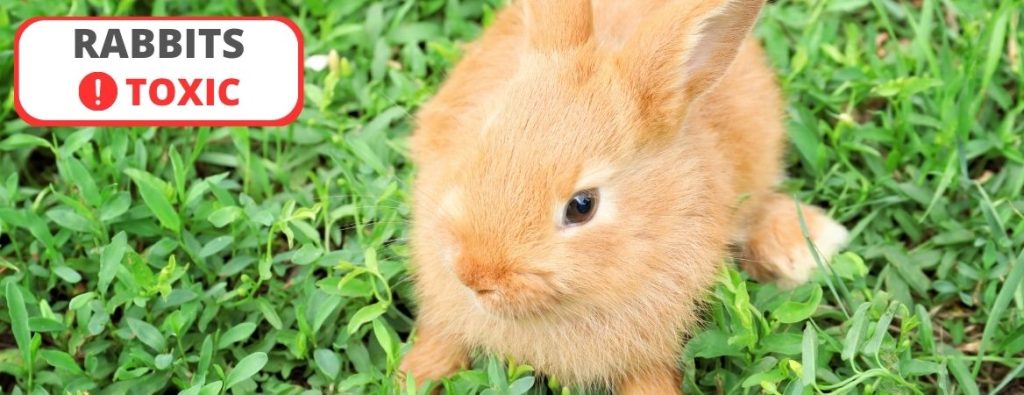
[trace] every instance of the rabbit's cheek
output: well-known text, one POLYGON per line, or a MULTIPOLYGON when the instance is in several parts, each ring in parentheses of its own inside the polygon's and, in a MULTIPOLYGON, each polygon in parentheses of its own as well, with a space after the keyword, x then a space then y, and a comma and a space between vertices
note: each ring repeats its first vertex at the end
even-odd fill
POLYGON ((459 253, 458 247, 457 247, 452 243, 443 243, 441 249, 441 264, 444 269, 451 274, 456 276, 455 267, 455 260, 459 253))

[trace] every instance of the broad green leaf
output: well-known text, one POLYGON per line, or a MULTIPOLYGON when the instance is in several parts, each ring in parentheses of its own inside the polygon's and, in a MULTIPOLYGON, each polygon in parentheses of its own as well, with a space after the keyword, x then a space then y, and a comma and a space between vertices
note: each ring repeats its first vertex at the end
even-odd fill
POLYGON ((874 332, 871 338, 865 346, 864 353, 868 355, 878 355, 882 343, 886 335, 888 334, 889 326, 895 314, 898 305, 895 301, 887 309, 876 324, 874 328, 874 332))
POLYGON ((907 255, 897 248, 885 248, 885 256, 890 260, 891 265, 908 285, 919 295, 925 295, 930 287, 931 281, 922 271, 907 255))
POLYGON ((67 166, 67 170, 71 178, 70 182, 74 183, 82 196, 89 205, 93 207, 98 207, 102 205, 103 201, 99 191, 90 171, 84 166, 82 162, 72 157, 64 159, 67 166))
POLYGON ((314 353, 314 359, 317 365, 322 372, 333 380, 336 380, 339 372, 340 372, 341 363, 339 358, 333 351, 325 349, 317 349, 314 353))
POLYGON ((808 300, 803 302, 798 302, 790 300, 784 303, 772 312, 773 317, 782 323, 796 323, 808 319, 817 309, 823 295, 822 290, 819 286, 814 287, 808 300))
POLYGON ((208 216, 208 221, 216 227, 221 228, 232 223, 240 217, 242 210, 236 206, 227 206, 216 210, 208 216))
POLYGON ((1 142, 0 143, 0 151, 10 151, 35 147, 47 147, 53 150, 52 144, 46 140, 32 135, 24 134, 12 134, 1 142))
POLYGON ((264 317, 271 326, 279 330, 283 328, 283 324, 279 316, 271 305, 265 299, 259 298, 257 302, 258 307, 264 317))
POLYGON ((98 280, 98 288, 101 293, 106 293, 109 285, 114 278, 120 267, 123 258, 128 247, 127 242, 127 236, 123 230, 113 237, 111 243, 104 247, 101 253, 98 280))
POLYGON ((53 273, 65 281, 69 283, 73 284, 77 283, 81 281, 81 276, 78 272, 71 268, 66 266, 57 266, 52 269, 53 273))
POLYGON ((203 385, 204 384, 196 384, 183 391, 179 392, 179 395, 215 395, 219 394, 223 384, 224 383, 220 381, 216 381, 211 383, 203 385))
POLYGON ((298 265, 306 265, 311 263, 322 255, 322 250, 314 245, 310 244, 306 244, 292 254, 292 261, 298 265))
POLYGON ((239 383, 251 377, 260 371, 266 365, 268 358, 266 354, 262 352, 256 352, 242 359, 227 375, 225 381, 224 389, 230 389, 239 383))
POLYGON ((167 353, 158 355, 154 360, 155 367, 159 370, 164 370, 170 366, 173 362, 174 358, 173 358, 172 354, 167 353))
POLYGON ((82 374, 82 370, 75 360, 68 354, 62 351, 49 349, 44 349, 39 351, 39 355, 51 366, 73 373, 82 374))
POLYGON ((901 361, 899 371, 905 376, 915 376, 934 375, 938 374, 946 369, 946 367, 939 363, 921 360, 919 359, 911 359, 909 360, 901 361))
MULTIPOLYGON (((22 355, 22 361, 32 361, 31 355, 29 320, 23 297, 17 285, 13 281, 8 283, 5 290, 6 302, 11 322, 11 329, 18 347, 22 355)), ((32 369, 31 363, 23 364, 26 369, 32 369)))
POLYGON ((217 237, 211 240, 205 245, 202 248, 199 252, 199 256, 202 258, 206 258, 220 252, 231 244, 234 240, 233 236, 226 235, 217 237))
MULTIPOLYGON (((197 395, 199 394, 201 389, 202 389, 202 384, 195 384, 190 387, 186 389, 179 392, 178 391, 178 395, 197 395)), ((219 393, 219 388, 218 391, 219 393)))
POLYGON ((492 357, 488 358, 487 373, 487 377, 492 384, 498 388, 506 389, 508 385, 507 377, 496 358, 492 357))
POLYGON ((338 307, 342 303, 342 299, 340 297, 333 295, 326 295, 322 298, 318 298, 317 304, 314 304, 315 308, 311 331, 315 334, 319 332, 319 331, 328 318, 338 307))
POLYGON ((53 319, 42 317, 31 317, 29 320, 29 327, 31 332, 39 333, 48 332, 60 332, 66 329, 64 324, 53 319))
POLYGON ((818 343, 816 330, 809 322, 805 327, 803 336, 802 349, 803 352, 802 357, 802 384, 806 386, 814 386, 816 375, 816 363, 818 343))
POLYGON ((847 334, 844 341, 841 356, 842 360, 851 360, 856 354, 862 333, 866 323, 866 314, 870 306, 870 302, 864 302, 856 310, 852 319, 849 324, 847 334))
POLYGON ((47 211, 46 216, 51 219, 54 224, 74 231, 86 233, 92 231, 92 224, 89 220, 70 209, 61 207, 47 211))
POLYGON ((776 353, 786 355, 799 355, 802 351, 802 334, 786 332, 784 333, 773 333, 763 337, 758 343, 758 347, 766 353, 776 353))
POLYGON ((386 312, 388 306, 385 302, 378 301, 377 303, 361 307, 350 319, 347 328, 348 334, 353 334, 364 324, 371 321, 386 312))
POLYGON ((76 152, 82 147, 91 141, 95 133, 95 128, 84 128, 73 133, 64 140, 60 150, 62 157, 69 157, 76 152))
POLYGON ((249 339, 256 328, 256 323, 245 322, 234 326, 225 332, 218 340, 218 349, 223 349, 234 343, 249 339))
POLYGON ((69 303, 69 310, 78 310, 82 308, 87 306, 95 297, 95 293, 90 291, 78 295, 71 299, 69 303))
POLYGON ((381 347, 385 352, 390 362, 398 358, 395 353, 393 340, 390 333, 387 329, 384 322, 379 318, 372 321, 372 326, 374 335, 381 347))
POLYGON ((136 186, 146 205, 157 218, 162 226, 176 232, 180 231, 181 225, 180 218, 168 198, 168 193, 169 188, 165 182, 144 171, 133 169, 127 169, 123 172, 132 179, 136 186))
POLYGON ((729 344, 728 340, 730 335, 718 329, 709 329, 700 333, 687 343, 687 351, 696 357, 705 358, 715 358, 725 356, 738 356, 743 355, 743 346, 735 344, 729 344))
POLYGON ((191 380, 193 384, 205 382, 206 375, 211 363, 213 352, 213 340, 212 335, 207 335, 202 344, 199 354, 198 368, 196 369, 196 373, 191 380))
POLYGON ((215 381, 202 387, 202 388, 197 395, 214 395, 219 394, 223 385, 223 381, 215 381))
MULTIPOLYGON (((358 388, 362 388, 371 383, 375 380, 372 374, 366 373, 357 373, 347 377, 339 383, 338 388, 341 391, 346 391, 358 388)), ((406 377, 412 378, 412 374, 406 377)))
POLYGON ((113 198, 104 202, 100 208, 100 216, 99 218, 101 222, 109 222, 127 212, 131 205, 132 200, 130 194, 126 192, 118 192, 113 198))
POLYGON ((140 341, 156 351, 161 351, 165 350, 166 346, 165 338, 157 328, 146 322, 133 318, 127 318, 128 325, 132 332, 140 341))
POLYGON ((531 376, 527 376, 518 379, 510 384, 508 392, 511 395, 519 395, 527 393, 534 386, 535 378, 531 376))

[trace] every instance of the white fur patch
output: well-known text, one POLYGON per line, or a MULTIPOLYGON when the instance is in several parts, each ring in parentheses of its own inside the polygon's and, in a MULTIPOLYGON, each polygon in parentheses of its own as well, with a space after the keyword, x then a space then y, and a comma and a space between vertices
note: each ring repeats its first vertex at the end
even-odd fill
MULTIPOLYGON (((793 288, 807 281, 818 265, 813 254, 805 245, 792 251, 788 257, 782 257, 773 261, 782 262, 785 267, 779 269, 776 283, 781 288, 793 288)), ((835 254, 845 247, 848 241, 849 233, 847 229, 830 218, 821 216, 822 221, 815 226, 811 236, 812 241, 816 248, 823 263, 827 264, 835 254)))
POLYGON ((577 181, 574 190, 578 191, 579 190, 591 188, 598 188, 606 184, 610 178, 614 175, 615 169, 611 165, 602 163, 599 164, 595 163, 594 164, 588 163, 583 169, 582 173, 577 181))
MULTIPOLYGON (((464 209, 461 190, 454 188, 447 191, 443 197, 438 208, 439 212, 450 220, 464 216, 464 209)), ((441 232, 438 236, 442 237, 443 241, 441 251, 442 266, 454 276, 454 262, 460 251, 460 247, 448 232, 441 232)))
POLYGON ((462 195, 461 190, 454 188, 447 191, 441 201, 441 206, 438 208, 447 215, 456 218, 458 218, 462 216, 464 212, 464 207, 462 201, 462 195))

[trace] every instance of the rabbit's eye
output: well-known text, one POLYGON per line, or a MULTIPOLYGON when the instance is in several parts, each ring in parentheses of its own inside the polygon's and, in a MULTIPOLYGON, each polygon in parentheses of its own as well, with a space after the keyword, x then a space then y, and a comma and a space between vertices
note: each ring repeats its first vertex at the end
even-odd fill
POLYGON ((589 221, 594 215, 597 209, 599 197, 597 190, 593 189, 580 191, 575 193, 566 205, 565 216, 564 223, 568 226, 580 225, 589 221))

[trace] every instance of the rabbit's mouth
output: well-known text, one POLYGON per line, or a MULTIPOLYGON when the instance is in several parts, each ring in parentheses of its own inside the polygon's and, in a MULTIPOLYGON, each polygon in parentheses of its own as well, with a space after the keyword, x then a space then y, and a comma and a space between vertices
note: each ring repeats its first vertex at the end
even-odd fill
POLYGON ((504 318, 515 319, 544 315, 555 309, 559 303, 559 294, 552 285, 550 275, 545 273, 523 272, 511 273, 499 284, 489 287, 467 288, 479 308, 484 311, 504 318))

